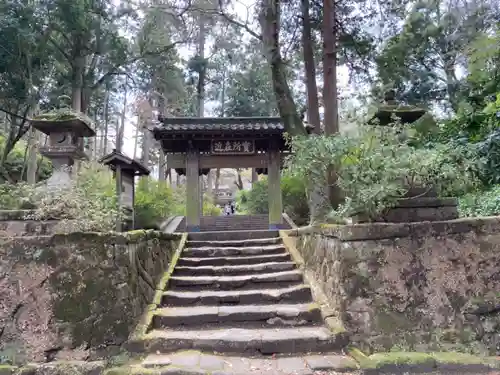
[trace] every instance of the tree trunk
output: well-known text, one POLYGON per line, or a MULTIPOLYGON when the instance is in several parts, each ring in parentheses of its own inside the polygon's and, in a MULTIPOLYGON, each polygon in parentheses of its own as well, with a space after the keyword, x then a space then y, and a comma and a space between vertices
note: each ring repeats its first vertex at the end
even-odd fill
POLYGON ((309 0, 301 0, 302 7, 303 29, 302 38, 303 56, 305 68, 305 79, 307 95, 307 115, 309 123, 314 126, 313 132, 316 134, 320 134, 321 130, 319 109, 319 105, 316 78, 316 71, 312 41, 312 37, 311 24, 309 12, 309 0))
POLYGON ((103 147, 102 149, 103 155, 107 154, 108 137, 109 127, 109 90, 110 92, 109 84, 106 84, 104 103, 104 132, 103 147))
POLYGON ((252 168, 252 186, 253 188, 254 184, 258 182, 258 176, 256 168, 252 168))
POLYGON ((151 98, 149 98, 149 105, 147 111, 147 117, 145 118, 141 116, 139 117, 141 121, 140 125, 143 131, 143 137, 142 158, 142 162, 144 166, 148 167, 150 158, 151 139, 149 129, 148 131, 147 125, 151 116, 151 109, 152 107, 151 98))
MULTIPOLYGON (((324 122, 325 135, 335 135, 339 133, 338 112, 338 104, 337 81, 336 71, 337 57, 337 51, 336 47, 337 39, 335 4, 334 0, 323 0, 323 13, 324 11, 323 22, 323 68, 324 86, 323 90, 324 122)), ((335 208, 342 202, 342 193, 337 185, 337 179, 335 171, 333 169, 329 171, 328 181, 330 205, 335 208)))
POLYGON ((241 169, 237 168, 236 170, 237 174, 237 181, 235 181, 235 185, 237 186, 238 190, 243 190, 244 187, 243 184, 241 173, 241 169))
MULTIPOLYGON (((38 143, 40 139, 39 132, 34 128, 30 125, 30 129, 28 142, 27 175, 27 183, 32 185, 36 184, 37 164, 38 147, 38 143)), ((33 111, 31 116, 35 115, 38 110, 38 104, 33 111)))
POLYGON ((335 12, 335 4, 334 0, 323 0, 323 7, 323 69, 324 85, 323 89, 324 123, 325 134, 332 135, 339 133, 338 114, 337 91, 337 84, 336 69, 337 59, 336 44, 337 40, 335 22, 336 17, 335 12))
POLYGON ((134 144, 133 159, 136 159, 137 155, 138 145, 139 136, 140 132, 140 119, 141 117, 139 116, 138 122, 136 126, 134 140, 134 144))
MULTIPOLYGON (((205 78, 206 68, 204 63, 199 72, 198 82, 197 89, 197 108, 199 117, 204 117, 204 110, 205 82, 205 78)), ((205 57, 205 46, 206 34, 205 19, 202 13, 199 17, 199 29, 198 52, 198 56, 200 61, 204 61, 205 57)))
POLYGON ((216 198, 219 192, 220 178, 221 169, 217 167, 215 175, 214 192, 216 198))
POLYGON ((79 112, 82 110, 83 88, 83 78, 85 66, 85 58, 81 56, 77 56, 74 60, 72 70, 72 110, 79 112))
POLYGON ((121 115, 121 119, 116 138, 116 151, 121 152, 123 147, 123 143, 125 124, 127 105, 128 83, 128 78, 127 76, 125 83, 123 103, 123 107, 121 115))
POLYGON ((210 170, 207 176, 207 193, 209 197, 213 200, 213 170, 210 170))
POLYGON ((158 171, 159 181, 166 181, 166 176, 165 172, 166 168, 165 163, 165 155, 161 146, 160 144, 159 153, 158 166, 159 170, 158 171))
POLYGON ((305 135, 306 132, 297 110, 286 76, 285 67, 279 47, 280 11, 279 4, 279 0, 262 0, 261 5, 261 11, 259 16, 259 20, 262 31, 262 39, 266 57, 271 68, 271 73, 273 86, 277 102, 278 109, 286 130, 291 136, 301 135, 305 135))

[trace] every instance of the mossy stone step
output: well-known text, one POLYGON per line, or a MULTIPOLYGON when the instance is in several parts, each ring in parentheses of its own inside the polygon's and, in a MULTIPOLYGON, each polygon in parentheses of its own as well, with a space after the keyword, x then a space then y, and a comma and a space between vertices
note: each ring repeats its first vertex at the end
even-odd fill
POLYGON ((266 262, 287 262, 291 260, 291 255, 287 252, 283 251, 282 253, 265 255, 247 256, 209 257, 211 258, 202 257, 188 257, 184 256, 179 259, 177 266, 188 266, 192 267, 199 266, 208 266, 241 265, 260 264, 266 262))
POLYGON ((254 329, 231 328, 227 329, 205 330, 153 330, 148 333, 139 341, 130 343, 130 349, 140 352, 155 353, 166 353, 174 351, 191 349, 229 354, 264 355, 279 353, 295 353, 328 352, 340 350, 347 344, 347 337, 343 334, 334 334, 325 327, 294 327, 290 328, 254 329))
POLYGON ((224 324, 230 324, 238 323, 243 326, 248 327, 247 323, 259 323, 265 326, 299 326, 315 324, 322 322, 320 309, 318 305, 313 303, 309 304, 293 304, 259 305, 217 306, 175 307, 157 309, 153 317, 153 328, 157 329, 169 327, 175 329, 181 325, 192 326, 198 326, 208 324, 220 324, 222 329, 224 324))
POLYGON ((213 247, 191 248, 187 247, 182 254, 183 256, 194 257, 217 257, 238 256, 261 255, 278 254, 282 253, 287 250, 283 245, 279 244, 271 245, 247 247, 213 247))
POLYGON ((235 265, 213 266, 180 266, 176 267, 173 276, 211 276, 234 275, 250 275, 294 270, 296 267, 295 263, 290 261, 291 262, 271 262, 247 265, 235 265))
POLYGON ((298 284, 303 282, 303 276, 301 272, 297 270, 288 271, 251 275, 229 276, 172 276, 169 281, 169 287, 174 290, 183 290, 195 288, 201 290, 213 289, 220 290, 250 289, 269 288, 270 286, 281 287, 286 287, 298 284))
POLYGON ((235 291, 225 291, 215 290, 186 292, 168 290, 163 293, 162 306, 183 306, 216 305, 223 305, 254 304, 307 303, 312 301, 312 294, 309 286, 302 285, 292 287, 279 289, 274 288, 270 289, 235 291))
POLYGON ((191 240, 187 242, 187 247, 195 248, 204 247, 236 247, 261 246, 277 244, 283 243, 281 237, 275 237, 273 238, 251 239, 236 240, 222 241, 193 241, 191 240))

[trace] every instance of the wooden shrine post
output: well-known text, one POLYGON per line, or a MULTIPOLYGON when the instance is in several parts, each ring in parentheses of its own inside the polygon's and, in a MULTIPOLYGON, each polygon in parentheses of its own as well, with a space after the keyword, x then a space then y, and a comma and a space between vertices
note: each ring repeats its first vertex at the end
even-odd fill
POLYGON ((199 172, 200 168, 199 163, 199 150, 193 146, 192 142, 190 141, 186 155, 186 228, 187 232, 200 232, 200 226, 201 207, 200 203, 200 183, 199 172))
POLYGON ((280 170, 281 162, 280 151, 272 141, 268 152, 269 161, 268 162, 268 194, 269 216, 269 229, 271 230, 282 229, 283 218, 282 215, 283 210, 282 203, 282 194, 280 184, 280 170))

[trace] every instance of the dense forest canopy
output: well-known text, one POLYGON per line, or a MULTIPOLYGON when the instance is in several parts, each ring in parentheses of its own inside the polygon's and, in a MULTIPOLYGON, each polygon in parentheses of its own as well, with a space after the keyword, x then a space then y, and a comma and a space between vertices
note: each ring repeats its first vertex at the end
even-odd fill
MULTIPOLYGON (((427 109, 437 120, 430 134, 421 134, 417 143, 429 147, 429 142, 464 142, 476 147, 482 191, 498 184, 500 100, 500 7, 498 0, 395 0, 385 1, 349 0, 142 0, 138 1, 82 0, 0 0, 0 169, 2 181, 13 182, 24 180, 32 183, 44 177, 36 148, 46 140, 30 128, 29 118, 59 106, 63 95, 70 97, 73 110, 83 112, 94 121, 97 137, 88 142, 87 151, 95 161, 115 147, 122 150, 158 171, 159 180, 172 179, 165 172, 165 157, 148 130, 158 112, 167 116, 281 116, 289 135, 301 137, 305 135, 302 118, 306 118, 319 137, 334 137, 342 130, 356 130, 382 100, 388 89, 394 90, 397 102, 427 109), (23 158, 14 163, 12 157, 23 158)), ((206 183, 211 187, 219 172, 212 171, 206 183)))

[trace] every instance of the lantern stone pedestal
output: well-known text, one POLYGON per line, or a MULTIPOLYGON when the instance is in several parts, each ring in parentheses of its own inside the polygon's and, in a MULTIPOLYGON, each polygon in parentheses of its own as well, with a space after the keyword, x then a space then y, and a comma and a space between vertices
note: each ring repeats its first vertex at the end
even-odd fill
POLYGON ((113 150, 112 152, 101 158, 99 162, 109 167, 114 173, 116 183, 118 206, 125 210, 128 214, 129 219, 125 218, 125 220, 118 219, 116 227, 117 231, 135 229, 135 176, 146 176, 150 174, 150 170, 141 163, 128 157, 117 150, 113 150), (123 228, 122 222, 126 222, 123 228))
POLYGON ((77 118, 66 120, 51 120, 35 119, 31 121, 32 127, 49 136, 49 145, 40 148, 40 153, 51 160, 53 167, 53 172, 50 178, 46 182, 46 188, 50 191, 57 190, 71 185, 71 177, 75 160, 87 159, 84 149, 83 137, 94 137, 95 133, 93 129, 83 121, 77 118))

